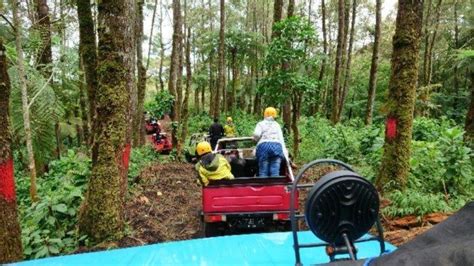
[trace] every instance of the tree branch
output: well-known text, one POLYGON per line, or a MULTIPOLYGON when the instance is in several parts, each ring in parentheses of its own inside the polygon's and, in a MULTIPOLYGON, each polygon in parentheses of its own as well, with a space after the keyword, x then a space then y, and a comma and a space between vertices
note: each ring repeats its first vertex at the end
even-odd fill
POLYGON ((16 28, 14 26, 8 19, 4 14, 0 14, 0 15, 10 26, 13 30, 15 32, 16 32, 16 28))

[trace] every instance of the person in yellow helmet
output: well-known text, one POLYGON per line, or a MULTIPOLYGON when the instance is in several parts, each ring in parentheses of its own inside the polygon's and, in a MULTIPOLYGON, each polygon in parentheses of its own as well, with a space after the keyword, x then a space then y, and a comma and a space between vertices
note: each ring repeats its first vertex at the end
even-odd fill
POLYGON ((212 153, 211 147, 210 143, 204 141, 199 143, 196 148, 196 152, 198 156, 198 163, 194 166, 199 175, 200 181, 204 186, 208 185, 210 180, 233 179, 234 177, 231 171, 231 167, 228 161, 220 154, 216 154, 212 153))
POLYGON ((276 109, 272 107, 267 107, 264 112, 264 119, 257 124, 253 134, 254 138, 257 142, 256 154, 259 167, 259 177, 270 177, 279 176, 280 172, 280 166, 283 159, 287 158, 288 154, 285 144, 281 127, 275 120, 277 113, 276 109))
POLYGON ((232 117, 227 117, 226 121, 226 125, 224 126, 224 130, 225 136, 229 138, 231 137, 235 137, 236 135, 236 129, 234 124, 233 121, 232 117))

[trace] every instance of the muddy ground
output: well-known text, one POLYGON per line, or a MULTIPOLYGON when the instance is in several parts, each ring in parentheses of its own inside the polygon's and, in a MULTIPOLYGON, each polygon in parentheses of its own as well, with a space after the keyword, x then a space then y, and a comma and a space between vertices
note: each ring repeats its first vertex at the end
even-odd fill
MULTIPOLYGON (((192 165, 181 163, 168 163, 164 164, 156 164, 145 169, 137 179, 137 183, 132 190, 126 208, 126 218, 130 234, 119 241, 118 246, 124 247, 179 240, 183 240, 203 237, 200 218, 201 204, 201 187, 197 182, 195 172, 192 165)), ((412 216, 400 218, 392 218, 382 217, 382 222, 384 226, 386 240, 396 245, 402 244, 420 234, 447 218, 449 214, 436 213, 420 218, 412 216)), ((322 170, 316 170, 305 177, 305 182, 314 179, 335 168, 325 166, 322 170)), ((299 195, 304 198, 305 192, 299 195)))
POLYGON ((137 183, 132 190, 129 200, 126 207, 126 220, 130 230, 131 234, 120 241, 119 246, 123 247, 178 240, 182 240, 196 238, 202 236, 200 219, 201 201, 201 187, 197 182, 196 174, 192 165, 181 163, 168 163, 166 164, 156 164, 145 169, 137 179, 137 183))

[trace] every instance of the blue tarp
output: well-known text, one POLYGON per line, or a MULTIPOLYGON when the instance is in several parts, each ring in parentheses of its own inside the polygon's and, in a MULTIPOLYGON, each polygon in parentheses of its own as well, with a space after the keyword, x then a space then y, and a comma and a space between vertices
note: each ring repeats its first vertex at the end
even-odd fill
MULTIPOLYGON (((58 266, 83 265, 87 266, 98 265, 112 265, 116 266, 135 265, 199 265, 203 266, 220 265, 295 265, 295 260, 293 246, 293 240, 291 232, 252 234, 198 239, 157 244, 128 248, 57 257, 22 262, 13 265, 24 266, 58 266)), ((330 262, 325 252, 324 247, 302 249, 301 256, 303 264, 307 265, 330 262)), ((378 241, 370 241, 356 244, 358 251, 358 259, 378 256, 380 252, 378 241)), ((300 243, 309 243, 322 242, 309 231, 299 232, 300 243)), ((395 247, 387 243, 386 247, 387 251, 394 251, 395 247)))

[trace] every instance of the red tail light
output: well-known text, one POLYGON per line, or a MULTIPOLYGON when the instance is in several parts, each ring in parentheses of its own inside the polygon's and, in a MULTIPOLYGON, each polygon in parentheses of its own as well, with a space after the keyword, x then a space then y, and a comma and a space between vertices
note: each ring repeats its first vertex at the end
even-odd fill
POLYGON ((277 213, 273 214, 273 220, 289 220, 289 214, 287 213, 277 213))
POLYGON ((226 215, 205 215, 204 217, 204 221, 208 223, 221 222, 227 221, 226 220, 226 215))

